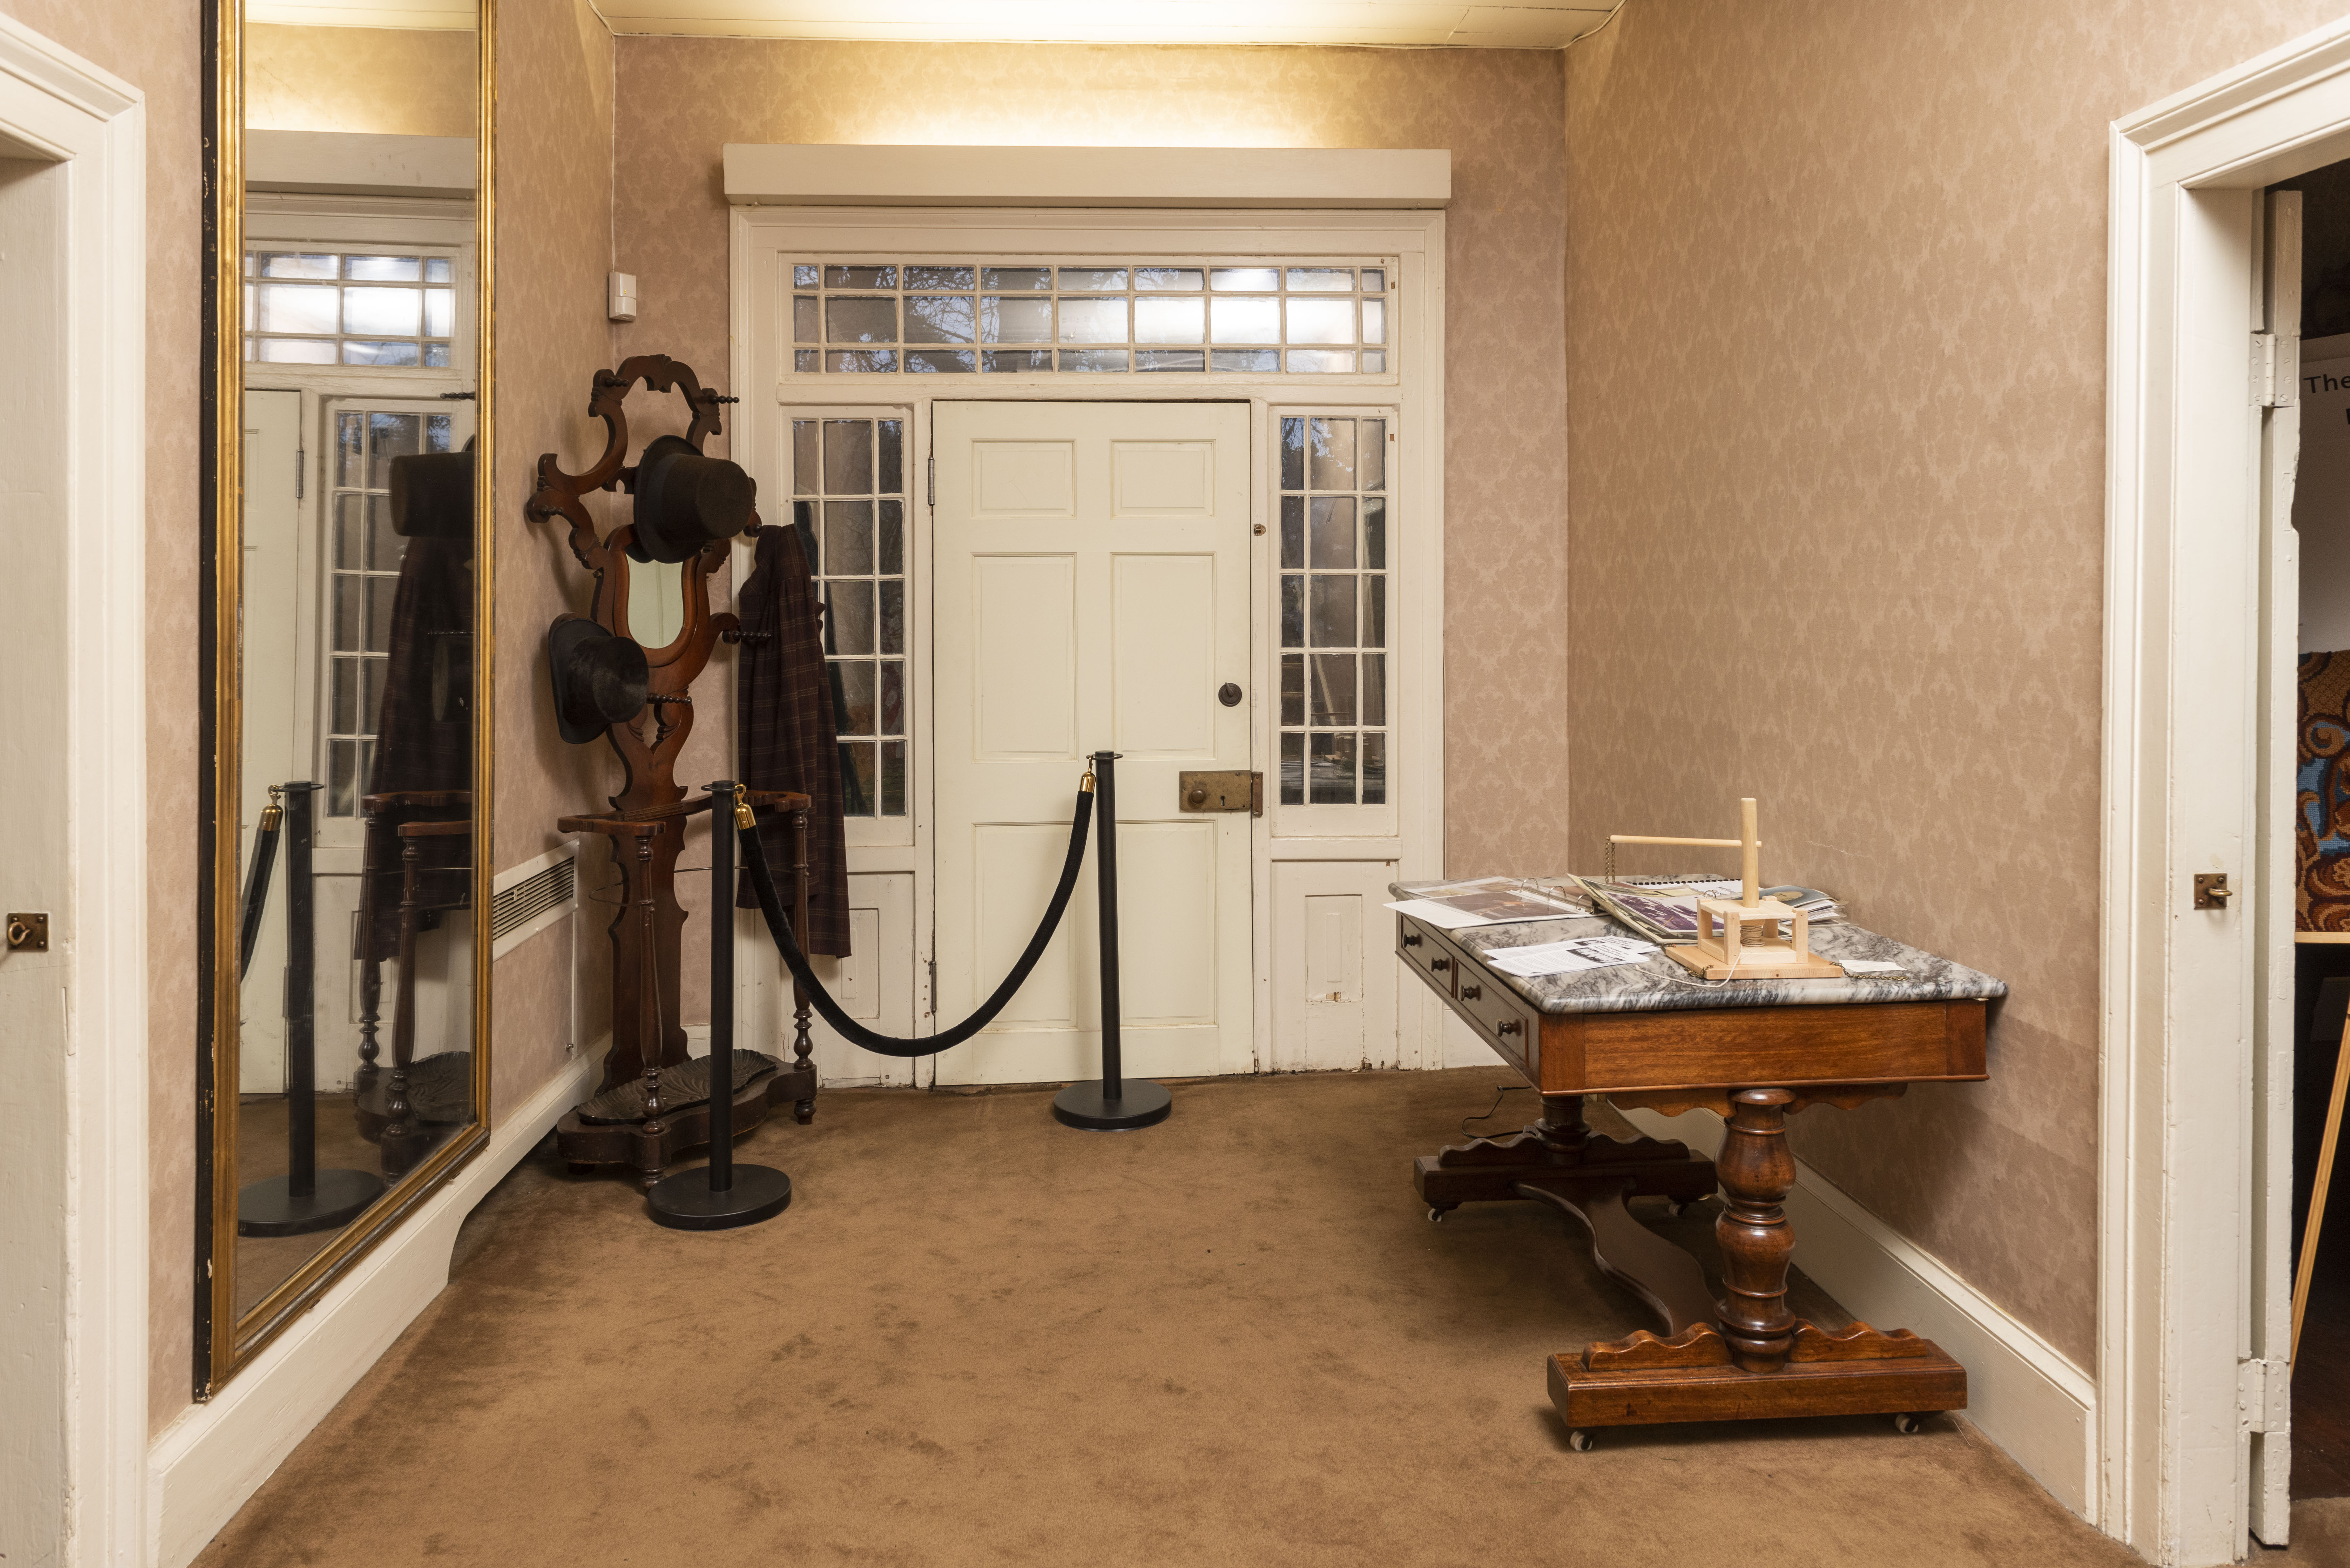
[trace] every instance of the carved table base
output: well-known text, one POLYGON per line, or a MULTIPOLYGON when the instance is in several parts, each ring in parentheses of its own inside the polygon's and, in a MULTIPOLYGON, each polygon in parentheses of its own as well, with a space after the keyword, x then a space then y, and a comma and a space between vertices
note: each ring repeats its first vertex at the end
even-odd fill
POLYGON ((1578 1096, 1544 1095, 1545 1121, 1511 1138, 1478 1141, 1415 1160, 1414 1181, 1435 1218, 1462 1201, 1513 1199, 1545 1202, 1577 1220, 1590 1235, 1596 1262, 1659 1314, 1666 1334, 1648 1331, 1549 1358, 1549 1392, 1578 1449, 1589 1447, 1588 1428, 1639 1424, 1823 1415, 1940 1413, 1967 1406, 1966 1371, 1935 1345, 1904 1330, 1883 1334, 1862 1323, 1835 1333, 1794 1317, 1784 1305, 1794 1236, 1782 1205, 1795 1175, 1784 1132, 1785 1115, 1814 1103, 1851 1104, 1901 1093, 1902 1084, 1683 1092, 1653 1097, 1659 1109, 1716 1108, 1728 1125, 1719 1160, 1708 1163, 1677 1142, 1601 1138, 1584 1126, 1578 1096), (1715 1227, 1723 1259, 1723 1296, 1713 1298, 1697 1259, 1639 1222, 1627 1206, 1632 1196, 1661 1196, 1683 1202, 1711 1194, 1718 1179, 1725 1202, 1715 1227))

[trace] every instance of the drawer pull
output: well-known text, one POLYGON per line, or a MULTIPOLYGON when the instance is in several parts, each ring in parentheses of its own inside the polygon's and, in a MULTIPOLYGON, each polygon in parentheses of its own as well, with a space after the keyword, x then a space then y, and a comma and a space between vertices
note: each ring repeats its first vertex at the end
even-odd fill
POLYGON ((1430 966, 1432 971, 1444 971, 1450 968, 1450 960, 1442 958, 1437 958, 1430 961, 1430 966))
POLYGON ((1521 1023, 1516 1020, 1506 1020, 1497 1025, 1497 1033, 1503 1036, 1517 1035, 1521 1031, 1521 1023))
POLYGON ((1482 985, 1463 985, 1460 993, 1462 999, 1471 1001, 1480 999, 1482 995, 1482 985))
POLYGON ((1406 932, 1401 939, 1402 946, 1409 948, 1414 948, 1421 945, 1421 936, 1416 932, 1406 932))

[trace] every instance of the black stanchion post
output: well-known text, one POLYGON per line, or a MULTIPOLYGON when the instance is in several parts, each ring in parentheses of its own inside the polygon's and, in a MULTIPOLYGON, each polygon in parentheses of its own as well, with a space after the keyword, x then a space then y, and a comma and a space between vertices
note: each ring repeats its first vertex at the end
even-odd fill
POLYGON ((1114 763, 1119 753, 1105 751, 1092 754, 1096 784, 1097 843, 1102 1054, 1102 1078, 1069 1085, 1055 1097, 1054 1115, 1064 1124, 1087 1130, 1127 1130, 1155 1125, 1171 1114, 1171 1096, 1163 1086, 1145 1079, 1128 1084, 1123 1075, 1119 980, 1114 763))
POLYGON ((286 875, 286 962, 283 1007, 286 1049, 287 1174, 244 1187, 239 1193, 239 1234, 255 1236, 290 1236, 337 1228, 360 1214, 385 1189, 381 1177, 353 1169, 317 1170, 315 1012, 315 924, 312 861, 315 794, 324 787, 310 781, 282 785, 286 875))
POLYGON ((709 1122, 710 1158, 706 1170, 681 1172, 662 1179, 647 1194, 653 1220, 670 1228, 709 1231, 748 1226, 774 1217, 788 1205, 793 1192, 787 1174, 765 1166, 735 1164, 733 1154, 733 910, 734 899, 735 844, 739 820, 750 815, 736 784, 724 780, 708 785, 711 801, 711 1035, 709 1122))

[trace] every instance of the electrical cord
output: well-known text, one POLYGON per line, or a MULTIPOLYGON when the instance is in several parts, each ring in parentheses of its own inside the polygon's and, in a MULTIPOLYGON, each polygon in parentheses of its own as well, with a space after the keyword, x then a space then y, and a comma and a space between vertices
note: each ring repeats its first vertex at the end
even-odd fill
POLYGON ((1487 1112, 1480 1116, 1462 1117, 1460 1125, 1461 1136, 1465 1138, 1475 1138, 1485 1136, 1471 1133, 1469 1126, 1472 1122, 1488 1120, 1498 1115, 1504 1096, 1510 1092, 1521 1092, 1528 1087, 1523 1085, 1504 1085, 1497 1086, 1492 1106, 1487 1112))
POLYGON ((894 1037, 868 1030, 848 1015, 824 988, 797 941, 765 858, 754 822, 738 826, 743 863, 769 930, 789 970, 825 1021, 853 1045, 884 1055, 909 1059, 941 1052, 970 1040, 994 1020, 1039 961, 1068 904, 1084 859, 1094 800, 1090 774, 1079 793, 1064 869, 1042 921, 1014 967, 976 1012, 951 1029, 927 1037, 894 1037))

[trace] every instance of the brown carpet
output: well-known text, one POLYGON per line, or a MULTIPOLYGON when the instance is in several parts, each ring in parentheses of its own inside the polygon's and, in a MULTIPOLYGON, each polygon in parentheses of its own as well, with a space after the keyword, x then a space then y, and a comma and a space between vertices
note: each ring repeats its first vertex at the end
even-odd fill
MULTIPOLYGON (((199 1558, 207 1568, 712 1564, 1446 1564, 1518 1561, 1648 1565, 2125 1564, 2137 1560, 2076 1521, 1970 1428, 1947 1418, 1908 1438, 1877 1417, 1611 1430, 1594 1452, 1572 1453, 1544 1393, 1544 1355, 1648 1324, 1642 1308, 1595 1272, 1564 1217, 1530 1204, 1471 1206, 1431 1226, 1409 1189, 1409 1158, 1456 1139, 1459 1117, 1485 1110, 1502 1070, 1245 1078, 1177 1086, 1174 1119, 1140 1134, 1087 1135, 1054 1125, 1042 1093, 829 1092, 812 1128, 773 1119, 741 1144, 741 1158, 786 1168, 797 1187, 792 1209, 764 1227, 708 1236, 657 1229, 623 1181, 573 1178, 543 1155, 520 1166, 467 1223, 451 1285, 199 1558)), ((2258 1557, 2264 1568, 2344 1563, 2350 1520, 2314 1502, 2295 1549, 2258 1557)))

